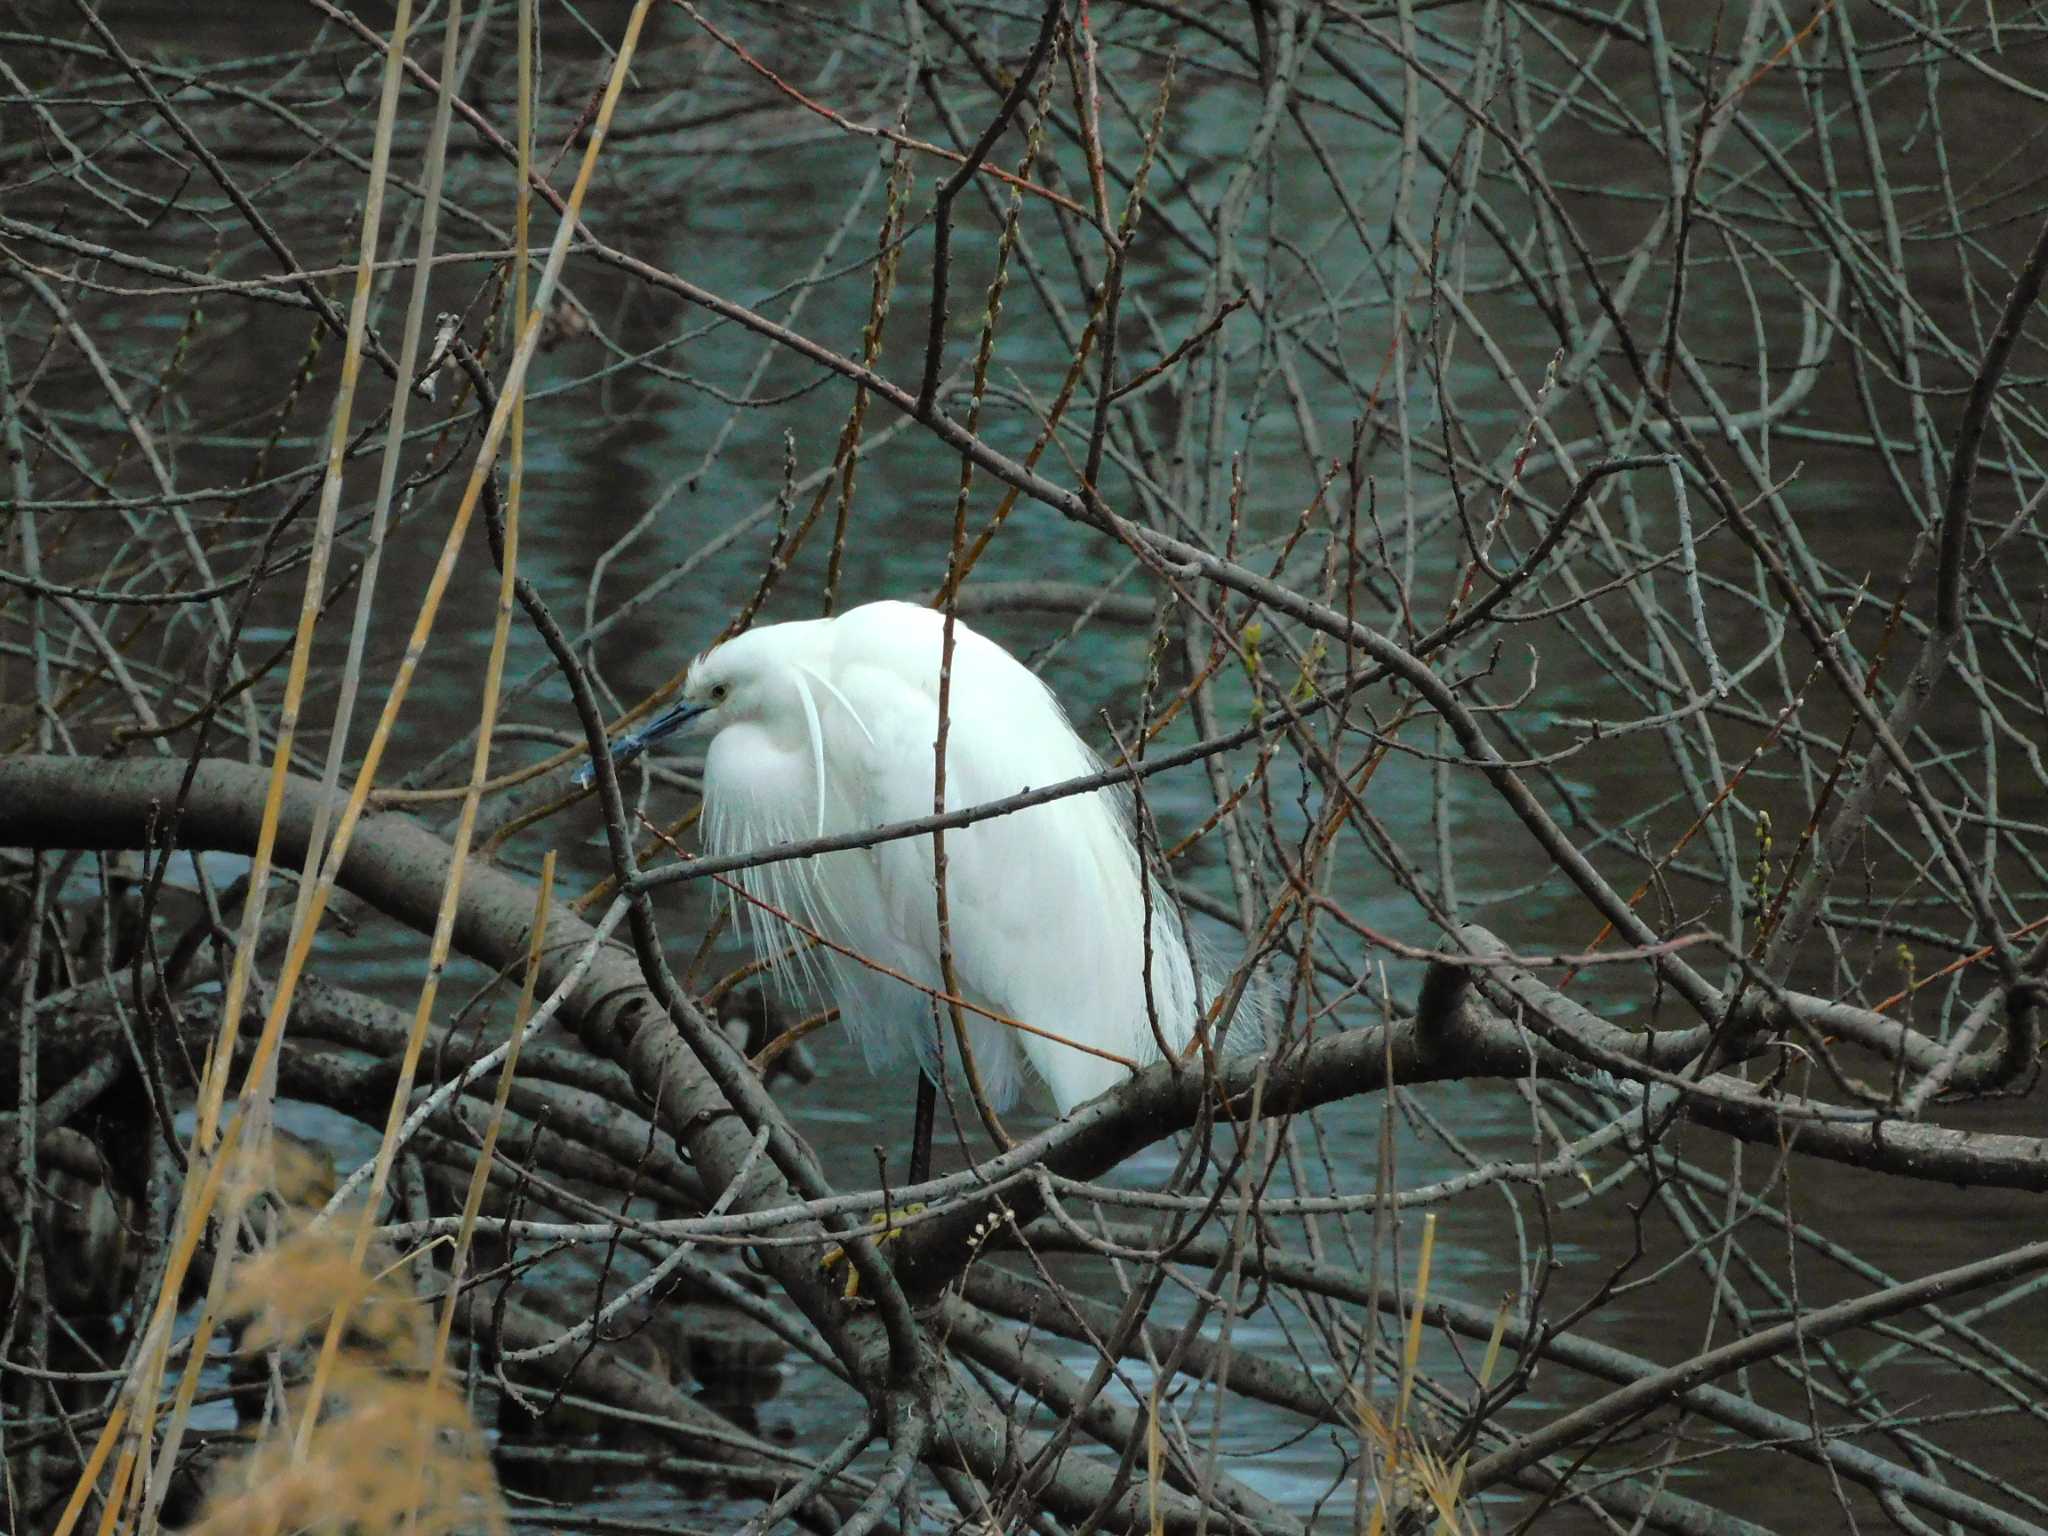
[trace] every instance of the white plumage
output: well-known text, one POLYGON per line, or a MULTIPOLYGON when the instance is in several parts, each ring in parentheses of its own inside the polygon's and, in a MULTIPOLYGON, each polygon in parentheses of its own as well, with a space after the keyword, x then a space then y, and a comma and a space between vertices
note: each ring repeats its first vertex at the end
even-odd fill
MULTIPOLYGON (((856 831, 932 814, 943 617, 933 609, 882 601, 827 619, 762 626, 715 647, 692 666, 677 705, 617 749, 621 758, 686 725, 711 734, 705 773, 705 840, 713 854, 742 854, 788 840, 856 831)), ((1189 1042, 1198 1010, 1194 969, 1178 916, 1142 874, 1122 796, 1107 788, 955 829, 945 834, 954 972, 966 1002, 1142 1065, 1189 1042)), ((941 986, 931 838, 924 837, 744 869, 737 880, 750 899, 734 905, 756 948, 792 992, 831 995, 876 1072, 913 1060, 930 1071, 952 1025, 924 990, 941 986), (767 908, 787 914, 834 944, 910 978, 911 986, 846 955, 808 944, 767 908)), ((999 646, 956 621, 948 713, 946 809, 962 809, 1096 771, 1100 766, 1043 683, 999 646)), ((1115 1061, 967 1012, 970 1042, 987 1096, 998 1109, 1012 1101, 1027 1069, 1045 1083, 1062 1113, 1128 1076, 1115 1061)))

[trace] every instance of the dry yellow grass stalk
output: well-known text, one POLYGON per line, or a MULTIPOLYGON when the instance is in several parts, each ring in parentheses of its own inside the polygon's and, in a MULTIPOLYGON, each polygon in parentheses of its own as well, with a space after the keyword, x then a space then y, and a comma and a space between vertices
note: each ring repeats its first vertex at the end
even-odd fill
MULTIPOLYGON (((323 874, 307 896, 303 924, 294 932, 243 1089, 245 1102, 260 1091, 282 1036, 284 1023, 341 863, 360 817, 452 575, 463 537, 497 453, 536 350, 540 329, 533 319, 546 309, 562 270, 588 188, 652 0, 639 0, 629 19, 567 205, 534 296, 530 314, 408 642, 408 646, 336 830, 323 874)), ((196 1194, 189 1183, 178 1235, 137 1371, 124 1391, 123 1411, 111 1416, 101 1439, 117 1436, 133 1414, 139 1443, 147 1443, 169 1335, 171 1307, 219 1195, 220 1179, 239 1120, 230 1125, 196 1194)), ((273 846, 289 755, 286 740, 274 765, 260 841, 273 846)), ((92 1487, 83 1476, 57 1532, 70 1536, 92 1487)), ((306 645, 297 646, 287 684, 288 706, 303 694, 306 645)), ((302 641, 307 639, 318 601, 311 597, 302 612, 302 641)), ((224 1071, 233 1051, 215 1046, 215 1071, 224 1071)), ((97 1446, 86 1475, 95 1477, 107 1458, 97 1446)), ((417 1043, 407 1058, 416 1067, 417 1043)), ((388 56, 395 72, 396 45, 388 56)))
MULTIPOLYGON (((242 930, 224 1000, 221 1029, 200 1097, 194 1147, 202 1150, 212 1146, 245 1000, 255 938, 260 930, 278 822, 311 655, 312 636, 320 610, 338 510, 352 407, 360 372, 405 44, 410 24, 411 0, 399 0, 386 56, 352 303, 329 441, 327 460, 292 656, 289 664, 267 797, 251 872, 242 930)), ((308 850, 307 868, 316 867, 318 832, 308 850)))
MULTIPOLYGON (((328 456, 264 809, 244 903, 243 922, 224 997, 221 1023, 202 1081, 193 1146, 195 1172, 213 1146, 244 1007, 255 944, 263 918, 283 796, 310 664, 312 637, 326 583, 353 401, 359 378, 404 47, 410 24, 410 0, 400 0, 387 50, 352 303, 329 441, 328 456)), ((152 1442, 155 1405, 170 1337, 169 1314, 159 1307, 118 1410, 102 1432, 102 1441, 120 1433, 134 1405, 138 1446, 152 1442)), ((210 1184, 187 1179, 164 1295, 176 1296, 212 1207, 191 1198, 210 1184)), ((174 1441, 192 1396, 211 1329, 210 1308, 203 1315, 172 1425, 174 1441)), ((105 1446, 96 1446, 58 1528, 59 1536, 68 1536, 105 1461, 105 1446)), ((148 1500, 144 1524, 162 1499, 162 1478, 145 1478, 134 1490, 148 1500)), ((120 1506, 131 1462, 125 1453, 106 1512, 110 1519, 120 1506)), ((226 1265, 232 1244, 222 1244, 220 1263, 226 1265)), ((219 1152, 222 1167, 230 1154, 224 1145, 219 1152)))
MULTIPOLYGON (((1511 1309, 1511 1299, 1504 1298, 1498 1311, 1493 1329, 1477 1375, 1478 1392, 1483 1395, 1490 1386, 1492 1376, 1497 1366, 1511 1309)), ((1460 1454, 1450 1472, 1445 1491, 1451 1511, 1455 1510, 1470 1457, 1469 1450, 1460 1454)), ((1458 1536, 1459 1524, 1453 1513, 1445 1513, 1440 1518, 1437 1528, 1437 1536, 1458 1536)))
POLYGON ((454 570, 466 530, 504 437, 537 347, 541 328, 536 322, 551 301, 609 125, 652 0, 640 0, 631 15, 570 196, 535 294, 530 319, 509 367, 480 448, 424 596, 404 654, 335 835, 327 872, 314 891, 309 929, 295 936, 279 974, 274 1000, 249 1073, 252 1082, 266 1069, 281 1037, 284 1018, 310 952, 314 930, 332 890, 333 879, 361 817, 454 570))
MULTIPOLYGON (((541 281, 460 504, 453 519, 394 683, 337 831, 329 864, 310 901, 316 923, 360 815, 459 557, 463 537, 523 389, 540 332, 538 314, 551 299, 651 1, 640 0, 632 13, 541 281)), ((353 1250, 361 1263, 388 1177, 452 939, 482 785, 485 781, 506 645, 514 564, 508 547, 470 787, 459 820, 429 960, 353 1250)), ((333 1365, 348 1313, 337 1307, 316 1364, 308 1408, 295 1441, 295 1454, 309 1454, 327 1377, 333 1365)), ((293 943, 263 1041, 274 1051, 289 993, 302 970, 312 939, 311 927, 293 943)))
MULTIPOLYGON (((54 1536, 71 1536, 106 1462, 108 1454, 132 1419, 137 1428, 134 1445, 150 1445, 150 1413, 160 1381, 181 1286, 237 1151, 243 1120, 230 1121, 210 1159, 192 1159, 174 1228, 176 1235, 147 1328, 136 1352, 136 1364, 55 1529, 54 1536)), ((120 1509, 136 1453, 130 1445, 123 1448, 106 1508, 109 1517, 120 1509)))
MULTIPOLYGON (((1424 1503, 1437 1513, 1439 1536, 1460 1536, 1467 1527, 1459 1515, 1457 1501, 1464 1461, 1453 1470, 1411 1425, 1409 1417, 1419 1373, 1421 1343, 1436 1231, 1436 1215, 1425 1215, 1413 1302, 1405 1337, 1395 1406, 1391 1415, 1381 1415, 1363 1386, 1353 1388, 1354 1405, 1363 1437, 1378 1453, 1360 1456, 1359 1478, 1372 1478, 1376 1495, 1365 1526, 1366 1536, 1377 1536, 1388 1527, 1388 1510, 1409 1511, 1424 1503)), ((1504 1310, 1485 1369, 1490 1375, 1505 1320, 1504 1310)))
MULTIPOLYGON (((326 834, 332 794, 341 777, 361 677, 385 529, 396 485, 411 390, 403 385, 416 371, 437 232, 461 26, 460 0, 450 8, 444 36, 439 97, 426 153, 424 196, 411 286, 397 368, 400 385, 393 394, 370 533, 370 547, 361 572, 348 650, 343 668, 326 761, 293 914, 294 931, 305 924, 326 834)), ((220 1244, 205 1306, 196 1327, 197 1338, 183 1374, 146 1495, 139 1532, 150 1536, 178 1455, 230 1265, 235 1261, 235 1244, 220 1244)), ((323 502, 338 503, 341 480, 340 441, 331 442, 327 477, 322 486, 323 502)), ((244 1087, 244 1114, 259 1114, 274 1090, 267 1076, 244 1087)), ((245 1140, 248 1154, 268 1166, 257 1143, 262 1140, 254 1124, 245 1140)), ((375 227, 366 220, 369 256, 374 259, 375 227)), ((337 425, 345 428, 345 409, 337 411, 337 425)))
POLYGON ((545 856, 541 872, 526 975, 492 1109, 468 1189, 452 1259, 446 1295, 439 1322, 431 1370, 437 1376, 442 1368, 467 1258, 486 1189, 497 1142, 512 1085, 525 1026, 531 1014, 538 979, 554 879, 555 853, 551 849, 545 856))
POLYGON ((1394 1419, 1397 1425, 1406 1423, 1418 1367, 1425 1305, 1429 1287, 1437 1220, 1434 1212, 1425 1215, 1415 1287, 1415 1297, 1404 1349, 1402 1374, 1394 1419))
POLYGON ((1163 1438, 1159 1425, 1159 1391, 1156 1383, 1148 1405, 1146 1421, 1146 1480, 1148 1519, 1151 1536, 1164 1536, 1165 1522, 1159 1499, 1163 1478, 1164 1449, 1163 1438))

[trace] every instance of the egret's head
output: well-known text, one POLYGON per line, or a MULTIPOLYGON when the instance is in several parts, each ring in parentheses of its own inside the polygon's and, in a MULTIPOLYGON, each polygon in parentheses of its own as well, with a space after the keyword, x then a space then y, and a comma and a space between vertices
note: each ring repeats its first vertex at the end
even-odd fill
MULTIPOLYGON (((614 764, 623 767, 652 745, 673 736, 711 736, 734 722, 767 719, 780 695, 788 691, 787 668, 776 664, 782 659, 763 646, 771 631, 759 630, 713 647, 694 661, 674 702, 637 730, 615 741, 612 750, 614 764)), ((586 764, 575 780, 584 788, 594 781, 594 765, 586 764)), ((785 625, 774 629, 794 629, 799 626, 785 625)))
POLYGON ((684 717, 676 728, 694 735, 711 735, 735 721, 758 718, 769 704, 767 670, 744 635, 706 651, 692 663, 676 701, 667 713, 684 717))

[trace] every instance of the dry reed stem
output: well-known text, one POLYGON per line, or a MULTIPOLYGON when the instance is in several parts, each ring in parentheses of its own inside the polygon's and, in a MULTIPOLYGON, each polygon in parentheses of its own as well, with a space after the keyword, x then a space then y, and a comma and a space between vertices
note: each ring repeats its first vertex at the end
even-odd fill
MULTIPOLYGON (((312 636, 320 608, 339 503, 351 410, 359 377, 405 41, 410 23, 411 0, 400 0, 389 42, 364 212, 359 260, 311 555, 286 684, 269 787, 244 908, 244 923, 224 1001, 220 1037, 200 1098, 193 1146, 201 1151, 211 1146, 223 1100, 248 982, 255 938, 260 928, 284 787, 311 657, 312 636)), ((307 866, 312 867, 318 843, 309 848, 307 866)))
POLYGON ((143 1504, 135 1528, 145 1536, 154 1530, 208 1355, 236 1255, 237 1243, 230 1235, 238 1232, 244 1199, 234 1193, 219 1226, 225 1238, 217 1244, 205 1298, 195 1323, 191 1344, 147 1486, 137 1485, 143 1504))
MULTIPOLYGON (((430 1364, 430 1383, 437 1383, 443 1367, 464 1272, 517 1065, 518 1057, 538 984, 555 873, 556 853, 551 848, 543 857, 525 978, 493 1104, 465 1200, 461 1226, 451 1258, 447 1291, 430 1364)), ((519 0, 517 19, 518 53, 518 91, 517 114, 518 172, 515 206, 515 312, 522 326, 529 324, 528 276, 534 74, 534 0, 519 0)), ((509 446, 505 528, 499 601, 499 631, 494 637, 494 660, 509 616, 518 552, 519 521, 523 492, 525 404, 523 389, 514 400, 509 446)))
MULTIPOLYGON (((278 729, 270 781, 219 1030, 203 1077, 192 1148, 195 1168, 213 1144, 240 1027, 256 940, 261 930, 279 815, 310 663, 312 637, 321 606, 337 517, 350 418, 367 331, 368 311, 396 111, 401 60, 410 22, 410 0, 400 0, 387 50, 351 309, 319 506, 278 729)), ((187 1363, 155 1476, 136 1486, 146 1499, 141 1526, 148 1530, 159 1505, 211 1335, 212 1304, 219 1299, 233 1252, 233 1242, 222 1242, 198 1327, 199 1340, 187 1363)), ((152 1441, 155 1404, 170 1334, 167 1324, 139 1352, 137 1443, 152 1441)), ((208 1213, 181 1202, 181 1215, 195 1224, 173 1251, 182 1256, 180 1282, 208 1213)), ((58 1532, 68 1533, 82 1492, 105 1458, 92 1457, 58 1532)), ((306 862, 312 867, 323 828, 317 828, 306 862)), ((174 1295, 177 1287, 167 1276, 166 1288, 174 1295)), ((112 1418, 102 1436, 115 1430, 112 1418)))
MULTIPOLYGON (((508 507, 497 607, 469 784, 452 841, 451 858, 424 978, 361 1217, 352 1246, 352 1259, 360 1265, 366 1256, 398 1144, 438 990, 451 950, 471 842, 486 780, 507 651, 517 567, 517 503, 508 507)), ((629 26, 543 282, 542 304, 565 251, 650 0, 641 0, 629 26)), ((305 1455, 320 1413, 324 1386, 334 1364, 349 1317, 345 1305, 334 1311, 316 1364, 306 1412, 295 1440, 294 1459, 305 1455)), ((523 312, 519 345, 492 419, 501 434, 512 417, 522 426, 525 373, 539 335, 538 314, 523 312)), ((435 573, 435 586, 443 591, 459 551, 459 539, 491 468, 494 445, 488 436, 435 573)), ((429 615, 424 610, 400 675, 408 677, 425 642, 429 615)), ((355 811, 374 771, 374 761, 367 761, 350 808, 355 811)), ((460 0, 450 0, 450 36, 460 22, 460 0)), ((395 712, 389 705, 378 730, 381 741, 395 712)), ((444 88, 452 80, 452 70, 443 69, 444 88)))
MULTIPOLYGON (((364 811, 380 765, 454 571, 463 538, 509 424, 511 402, 519 395, 536 349, 541 327, 530 323, 511 363, 472 470, 422 601, 410 638, 337 831, 326 869, 315 891, 313 921, 318 924, 354 830, 364 811)), ((639 0, 631 17, 564 216, 559 227, 534 298, 531 314, 536 321, 551 302, 597 159, 651 0, 639 0)), ((249 1073, 253 1083, 276 1051, 293 994, 310 953, 312 930, 295 936, 278 979, 271 1012, 249 1073)))
POLYGON ((1163 1481, 1164 1445, 1160 1422, 1159 1386, 1155 1383, 1146 1414, 1146 1486, 1148 1519, 1151 1536, 1164 1536, 1165 1523, 1159 1497, 1163 1481))
POLYGON ((137 1460, 137 1454, 133 1446, 124 1446, 120 1462, 117 1466, 113 1488, 106 1503, 98 1529, 99 1536, 109 1536, 123 1503, 123 1499, 137 1460))
MULTIPOLYGON (((1497 1366, 1512 1308, 1511 1298, 1504 1298, 1496 1315, 1496 1321, 1476 1376, 1477 1400, 1483 1402, 1497 1366)), ((1443 1489, 1443 1499, 1448 1509, 1440 1515, 1435 1536, 1457 1536, 1456 1508, 1470 1456, 1469 1447, 1460 1454, 1450 1470, 1443 1489)))
MULTIPOLYGON (((424 196, 398 366, 399 383, 391 403, 366 554, 358 581, 357 597, 323 773, 304 868, 309 874, 320 869, 333 793, 339 782, 361 679, 386 530, 396 490, 411 391, 408 386, 417 366, 438 229, 461 23, 460 0, 452 5, 445 29, 437 106, 426 150, 424 196)), ((207 1299, 155 1465, 155 1473, 139 1527, 142 1536, 150 1536, 179 1452, 228 1270, 237 1257, 233 1243, 219 1245, 207 1299)), ((293 914, 294 929, 304 923, 316 880, 300 879, 293 914)), ((275 1085, 268 1077, 254 1084, 254 1098, 245 1090, 245 1112, 253 1113, 257 1104, 267 1105, 275 1085)), ((339 502, 340 463, 331 456, 322 496, 339 502)), ((259 1155, 252 1141, 247 1153, 259 1155)))
MULTIPOLYGON (((284 1023, 342 861, 365 804, 452 574, 460 546, 536 351, 540 328, 533 320, 546 309, 558 281, 588 188, 652 0, 639 0, 627 24, 572 192, 549 254, 521 344, 516 351, 382 713, 336 830, 325 868, 306 904, 306 924, 293 935, 244 1085, 244 1104, 257 1097, 282 1038, 284 1023)), ((139 1404, 137 1438, 148 1437, 174 1301, 197 1246, 198 1235, 217 1200, 229 1143, 240 1120, 230 1126, 196 1198, 189 1200, 144 1351, 141 1379, 123 1390, 129 1402, 139 1404)), ((288 757, 281 744, 266 801, 262 837, 273 846, 288 757)), ((297 646, 286 693, 289 706, 303 689, 307 647, 297 646)), ((80 1484, 56 1536, 69 1536, 90 1485, 80 1484)), ((318 608, 316 592, 301 610, 302 638, 307 637, 318 608)), ((88 1468, 104 1464, 104 1456, 89 1458, 88 1468)), ((416 1069, 417 1048, 408 1055, 416 1069)), ((232 1055, 216 1049, 218 1061, 232 1055)), ((114 1431, 115 1418, 102 1437, 114 1431)))
MULTIPOLYGON (((516 1072, 520 1049, 533 1007, 542 961, 555 873, 556 853, 551 849, 545 854, 538 882, 526 973, 491 1111, 473 1169, 450 1262, 445 1294, 428 1363, 427 1386, 430 1397, 440 1392, 455 1313, 460 1301, 466 1266, 516 1072)), ((528 25, 532 0, 521 0, 522 85, 529 79, 525 66, 530 58, 528 25)), ((433 1451, 429 1435, 421 1434, 415 1464, 423 1464, 433 1451)), ((512 569, 513 538, 509 513, 505 566, 512 569)), ((408 1513, 407 1532, 417 1529, 417 1510, 408 1513)), ((531 142, 522 134, 522 149, 531 142)))
MULTIPOLYGON (((416 368, 437 235, 461 21, 459 0, 450 9, 442 47, 441 88, 426 152, 424 197, 397 374, 399 381, 391 405, 369 535, 369 547, 358 581, 357 598, 323 774, 304 866, 308 876, 320 869, 334 790, 339 783, 360 685, 385 533, 396 488, 411 390, 407 386, 416 368)), ((151 1536, 179 1451, 229 1269, 236 1260, 235 1244, 223 1242, 218 1249, 204 1309, 157 1458, 139 1529, 141 1536, 151 1536)), ((268 1074, 244 1086, 244 1114, 265 1114, 275 1086, 268 1074)), ((316 879, 300 879, 293 914, 294 932, 306 923, 316 879)), ((322 487, 323 500, 339 501, 341 467, 331 444, 329 474, 322 487)), ((261 1156, 253 1135, 246 1155, 261 1156)))
POLYGON ((1397 1395, 1392 1415, 1381 1417, 1364 1388, 1354 1388, 1356 1409, 1365 1435, 1380 1445, 1384 1469, 1368 1472, 1370 1461, 1361 1457, 1360 1476, 1372 1475, 1378 1495, 1366 1527, 1367 1536, 1377 1536, 1386 1528, 1388 1507, 1399 1495, 1404 1478, 1416 1478, 1438 1509, 1441 1520, 1453 1517, 1444 1497, 1450 1473, 1420 1442, 1407 1423, 1418 1373, 1425 1308, 1429 1287, 1437 1220, 1435 1212, 1425 1215, 1411 1314, 1405 1336, 1397 1395))
POLYGON ((468 1253, 483 1200, 527 1022, 531 1014, 541 966, 545 933, 551 905, 556 855, 552 849, 544 857, 537 894, 526 975, 492 1109, 469 1185, 451 1263, 447 1294, 440 1320, 430 1372, 432 1381, 442 1369, 468 1253))
MULTIPOLYGON (((54 1536, 70 1536, 115 1441, 133 1416, 138 1418, 137 1445, 151 1443, 139 1431, 147 1422, 131 1412, 139 1402, 147 1408, 157 1387, 182 1283, 239 1144, 244 1119, 238 1118, 227 1125, 210 1160, 194 1159, 187 1176, 175 1228, 176 1236, 150 1320, 136 1353, 137 1369, 131 1373, 54 1532, 54 1536), (138 1378, 144 1376, 151 1398, 142 1398, 138 1378), (201 1173, 197 1185, 192 1174, 201 1173)), ((124 1446, 108 1502, 109 1512, 118 1509, 129 1475, 135 1450, 124 1446)))

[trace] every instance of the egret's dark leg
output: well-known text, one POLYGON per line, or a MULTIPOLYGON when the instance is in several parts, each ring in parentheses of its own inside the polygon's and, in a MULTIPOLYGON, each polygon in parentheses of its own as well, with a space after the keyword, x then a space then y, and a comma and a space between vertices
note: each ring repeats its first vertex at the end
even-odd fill
POLYGON ((917 1076, 918 1086, 908 1180, 911 1185, 921 1184, 929 1178, 936 1105, 936 1087, 931 1077, 920 1071, 917 1076))

